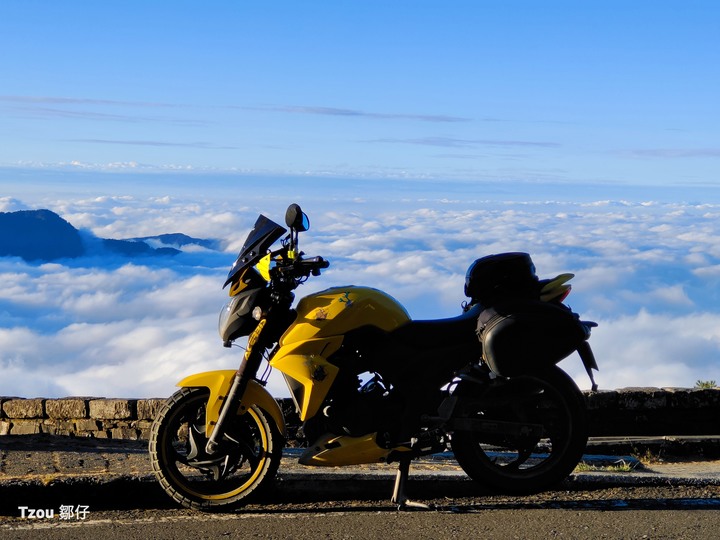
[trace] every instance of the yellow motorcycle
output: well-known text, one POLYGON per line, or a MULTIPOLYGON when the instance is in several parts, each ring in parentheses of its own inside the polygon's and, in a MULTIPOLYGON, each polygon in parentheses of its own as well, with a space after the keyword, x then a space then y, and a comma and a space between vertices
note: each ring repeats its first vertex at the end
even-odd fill
POLYGON ((399 463, 392 501, 402 507, 411 505, 404 490, 410 463, 415 457, 452 450, 460 466, 472 479, 500 490, 519 493, 539 491, 567 477, 579 461, 587 443, 585 402, 575 382, 555 365, 577 349, 590 377, 597 365, 587 342, 592 324, 582 320, 561 302, 569 292, 571 273, 539 281, 529 254, 507 253, 480 258, 467 271, 465 293, 470 298, 459 317, 414 322, 400 303, 379 289, 357 286, 335 287, 302 298, 293 309, 295 288, 330 265, 323 257, 306 257, 298 248, 299 233, 309 230, 308 216, 294 203, 286 212, 287 229, 259 215, 226 279, 230 298, 219 318, 219 331, 225 347, 241 337, 250 336, 239 368, 190 375, 177 384, 182 388, 167 400, 154 420, 149 445, 153 471, 166 493, 185 507, 203 510, 225 510, 239 507, 272 482, 280 463, 287 428, 281 409, 265 387, 271 368, 283 374, 303 426, 298 432, 305 444, 299 463, 310 466, 344 466, 371 463, 399 463))

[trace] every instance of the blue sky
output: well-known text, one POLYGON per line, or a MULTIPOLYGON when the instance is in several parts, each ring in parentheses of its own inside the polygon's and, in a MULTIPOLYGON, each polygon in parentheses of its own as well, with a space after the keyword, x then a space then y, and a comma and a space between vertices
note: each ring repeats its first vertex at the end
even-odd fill
MULTIPOLYGON (((220 240, 223 249, 190 251, 172 259, 134 261, 94 257, 37 265, 10 258, 0 259, 0 395, 150 397, 168 395, 179 378, 200 370, 235 367, 240 355, 221 346, 216 331, 217 314, 226 298, 219 285, 258 212, 281 221, 287 204, 298 201, 312 218, 303 249, 332 260, 330 270, 298 291, 300 295, 334 285, 369 284, 389 291, 417 318, 444 317, 459 313, 465 269, 477 256, 516 250, 531 252, 541 277, 576 272, 570 306, 601 324, 592 337, 602 371, 597 379, 603 389, 627 386, 691 386, 699 379, 720 379, 720 136, 719 77, 720 5, 710 1, 646 2, 417 1, 411 2, 0 2, 0 212, 49 207, 86 233, 105 238, 128 238, 176 232, 220 240)), ((578 360, 561 364, 587 389, 589 385, 578 360)), ((272 380, 271 388, 282 395, 282 381, 272 380)))
POLYGON ((635 184, 716 184, 720 115, 716 100, 720 59, 720 5, 710 1, 617 2, 449 1, 409 2, 90 2, 4 2, 0 9, 0 71, 4 75, 0 95, 0 166, 114 170, 118 168, 344 176, 635 184))

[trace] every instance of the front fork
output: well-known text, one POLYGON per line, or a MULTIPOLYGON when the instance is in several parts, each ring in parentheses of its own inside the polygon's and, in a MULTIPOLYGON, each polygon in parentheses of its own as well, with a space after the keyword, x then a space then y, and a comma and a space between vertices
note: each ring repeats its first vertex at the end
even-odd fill
POLYGON ((249 337, 246 351, 234 377, 228 393, 223 402, 218 419, 206 444, 205 450, 208 455, 215 454, 225 433, 224 427, 227 417, 239 409, 242 398, 248 386, 250 380, 256 376, 263 359, 262 353, 264 349, 259 341, 267 320, 262 318, 257 327, 249 337))

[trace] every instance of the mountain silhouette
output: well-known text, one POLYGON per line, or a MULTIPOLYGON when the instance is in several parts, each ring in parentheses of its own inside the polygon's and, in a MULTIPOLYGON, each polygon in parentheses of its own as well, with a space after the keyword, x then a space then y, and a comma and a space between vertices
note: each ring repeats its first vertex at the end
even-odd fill
POLYGON ((71 224, 50 210, 31 210, 4 213, 0 213, 0 256, 18 256, 29 261, 49 261, 61 258, 74 258, 84 254, 85 248, 79 233, 71 224))
POLYGON ((188 245, 197 245, 209 249, 218 249, 218 243, 216 240, 206 239, 200 239, 188 236, 182 233, 170 233, 153 236, 131 238, 132 241, 150 242, 155 241, 168 246, 175 246, 182 247, 188 245))
POLYGON ((191 243, 214 250, 216 242, 212 240, 197 239, 180 233, 174 233, 148 237, 128 239, 105 239, 93 238, 92 242, 87 242, 87 234, 83 235, 79 230, 57 214, 47 209, 11 212, 0 212, 0 256, 16 256, 28 261, 46 262, 66 258, 75 258, 90 254, 88 245, 98 246, 102 251, 127 257, 175 255, 182 252, 171 245, 182 247, 191 243))

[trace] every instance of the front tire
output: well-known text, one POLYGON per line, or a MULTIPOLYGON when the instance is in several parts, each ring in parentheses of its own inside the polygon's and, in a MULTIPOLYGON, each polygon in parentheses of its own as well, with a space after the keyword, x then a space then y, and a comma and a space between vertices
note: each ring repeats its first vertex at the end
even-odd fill
POLYGON ((485 386, 462 381, 454 392, 459 398, 457 412, 460 417, 505 422, 515 422, 542 426, 542 436, 501 433, 489 434, 476 431, 456 431, 452 436, 452 448, 459 464, 472 479, 507 493, 525 494, 544 490, 566 478, 580 461, 587 444, 586 414, 584 397, 572 379, 555 365, 539 373, 492 380, 485 386))
POLYGON ((183 388, 168 399, 158 413, 151 430, 149 448, 153 472, 163 488, 172 498, 185 507, 204 511, 230 510, 245 504, 250 496, 256 494, 272 482, 280 462, 283 443, 281 434, 268 415, 254 404, 243 414, 228 418, 225 436, 221 442, 218 452, 210 456, 205 453, 205 409, 209 396, 208 390, 203 388, 183 388))

